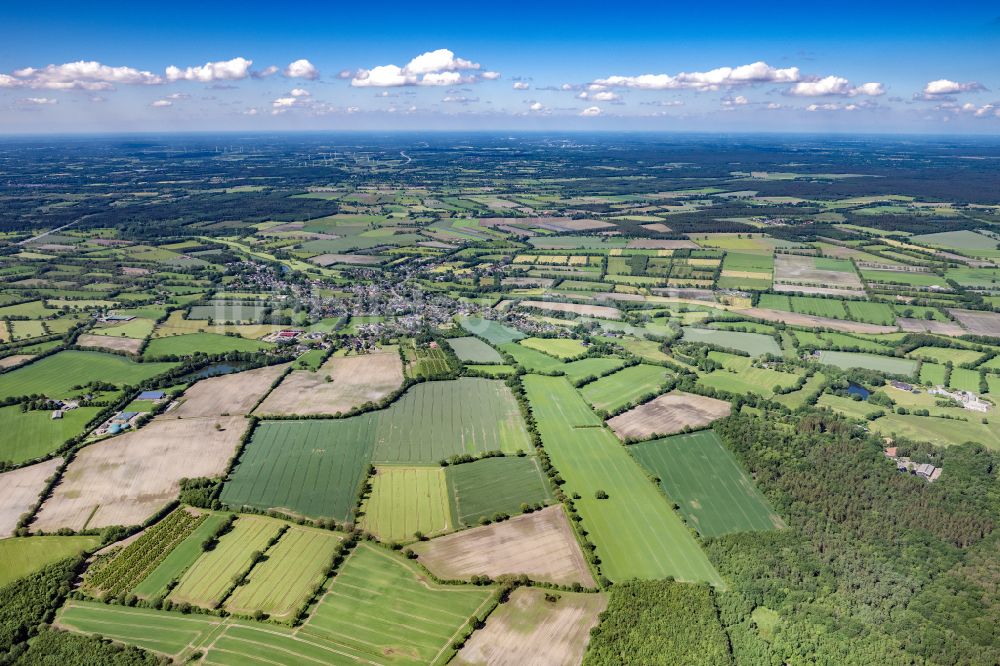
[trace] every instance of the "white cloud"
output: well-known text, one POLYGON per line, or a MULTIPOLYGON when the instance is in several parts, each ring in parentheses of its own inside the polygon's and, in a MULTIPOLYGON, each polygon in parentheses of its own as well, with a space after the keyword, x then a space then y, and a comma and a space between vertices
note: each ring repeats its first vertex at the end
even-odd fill
POLYGON ((189 99, 190 95, 185 93, 175 92, 177 93, 172 93, 166 96, 167 99, 174 100, 180 100, 189 99))
POLYGON ((529 83, 518 81, 513 83, 512 88, 515 90, 527 90, 531 87, 529 83))
POLYGON ((858 104, 823 103, 825 104, 811 104, 806 107, 806 110, 810 112, 825 111, 854 111, 860 108, 858 104))
POLYGON ((262 70, 253 72, 251 72, 251 77, 259 79, 267 78, 275 74, 279 71, 278 67, 274 65, 270 65, 262 70))
POLYGON ((301 78, 311 80, 316 80, 319 76, 319 71, 308 59, 299 59, 289 64, 284 70, 284 76, 291 78, 301 78))
POLYGON ((540 102, 536 101, 529 104, 529 110, 535 112, 540 112, 545 110, 545 106, 540 102))
POLYGON ((439 49, 416 56, 404 68, 393 64, 374 67, 370 69, 360 69, 353 73, 351 85, 357 87, 440 86, 446 86, 473 83, 483 79, 492 80, 499 78, 500 74, 496 72, 486 72, 481 75, 476 74, 482 65, 455 56, 453 52, 447 49, 439 49))
POLYGON ((184 80, 189 81, 206 82, 237 80, 245 79, 250 73, 250 67, 253 61, 241 57, 237 57, 227 61, 209 62, 204 65, 182 69, 172 65, 166 68, 166 79, 171 82, 184 80))
POLYGON ((298 102, 297 98, 293 97, 284 97, 275 99, 272 103, 272 107, 276 109, 284 109, 289 108, 293 106, 298 102))
POLYGON ((11 88, 23 87, 33 89, 66 90, 88 90, 92 91, 112 89, 115 84, 132 85, 153 85, 163 83, 162 78, 150 72, 124 66, 114 67, 105 65, 95 61, 77 61, 60 65, 50 64, 43 68, 27 67, 13 71, 10 75, 0 73, 0 87, 11 88))
POLYGON ((480 101, 478 97, 471 97, 456 95, 449 95, 444 97, 441 101, 445 103, 455 103, 463 105, 473 103, 480 101))
POLYGON ((600 101, 611 102, 620 100, 621 96, 614 92, 605 90, 603 91, 590 92, 584 91, 578 94, 576 98, 583 99, 590 99, 596 101, 600 101))
POLYGON ((259 113, 258 109, 254 108, 249 108, 242 112, 242 115, 251 116, 255 116, 259 114, 259 113))
POLYGON ((169 100, 165 99, 161 99, 155 101, 150 104, 151 107, 156 108, 164 108, 172 106, 174 104, 169 100))
POLYGON ((747 105, 750 103, 747 97, 740 95, 733 97, 729 97, 722 100, 723 106, 730 107, 740 106, 747 105))
POLYGON ((941 79, 928 82, 923 90, 923 94, 928 96, 945 95, 951 95, 960 93, 980 91, 985 90, 984 86, 977 82, 969 82, 961 83, 946 79, 941 79))
POLYGON ((822 96, 842 96, 851 97, 860 95, 873 96, 879 96, 885 93, 883 84, 875 82, 866 83, 855 87, 851 85, 849 80, 842 77, 828 76, 820 79, 809 81, 804 81, 797 83, 789 89, 788 94, 795 96, 811 97, 822 96))
POLYGON ((290 91, 290 96, 297 98, 308 97, 312 94, 307 90, 299 88, 296 88, 290 91))
POLYGON ((588 117, 592 117, 601 115, 602 111, 599 107, 595 106, 591 106, 584 109, 578 114, 581 116, 588 117))
POLYGON ((690 89, 695 90, 716 90, 720 88, 763 83, 791 83, 801 80, 800 71, 797 67, 783 68, 775 68, 762 61, 737 67, 723 67, 704 72, 682 72, 676 75, 662 74, 646 74, 635 76, 625 76, 617 75, 593 81, 589 86, 592 91, 611 87, 632 88, 648 90, 690 89))
POLYGON ((58 100, 52 98, 40 97, 31 97, 27 98, 24 98, 18 101, 23 104, 36 105, 53 105, 58 103, 58 100))

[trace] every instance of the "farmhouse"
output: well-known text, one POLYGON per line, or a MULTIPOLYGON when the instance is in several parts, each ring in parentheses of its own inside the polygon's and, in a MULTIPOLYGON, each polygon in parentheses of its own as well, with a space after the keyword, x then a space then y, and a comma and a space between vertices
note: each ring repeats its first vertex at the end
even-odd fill
POLYGON ((978 396, 972 392, 959 390, 957 391, 949 391, 940 385, 935 388, 928 391, 929 394, 946 396, 962 404, 963 408, 968 410, 987 413, 993 405, 983 400, 978 396))
POLYGON ((164 399, 166 395, 164 391, 142 391, 137 398, 137 400, 145 400, 160 401, 164 399))
POLYGON ((914 392, 914 387, 907 383, 899 381, 893 380, 890 382, 890 386, 895 389, 908 392, 914 392))
POLYGON ((895 462, 899 472, 906 472, 919 476, 930 482, 937 480, 942 473, 942 469, 928 463, 916 463, 908 458, 897 455, 898 450, 896 446, 891 446, 884 449, 884 455, 895 462))

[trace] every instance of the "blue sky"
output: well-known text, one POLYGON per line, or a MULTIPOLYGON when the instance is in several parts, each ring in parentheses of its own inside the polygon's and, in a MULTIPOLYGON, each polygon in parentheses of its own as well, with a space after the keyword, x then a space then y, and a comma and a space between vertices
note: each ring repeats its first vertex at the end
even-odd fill
POLYGON ((1000 7, 995 3, 930 4, 917 2, 739 3, 606 2, 408 3, 197 3, 181 0, 171 3, 45 3, 43 11, 28 3, 5 7, 0 36, 0 133, 228 130, 385 129, 547 129, 969 133, 1000 134, 1000 7))

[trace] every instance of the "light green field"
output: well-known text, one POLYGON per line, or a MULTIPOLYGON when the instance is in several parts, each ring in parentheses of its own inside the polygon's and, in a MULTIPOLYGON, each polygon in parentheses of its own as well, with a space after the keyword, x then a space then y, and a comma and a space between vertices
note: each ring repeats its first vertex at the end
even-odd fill
POLYGON ((672 576, 681 581, 706 581, 721 587, 723 582, 695 540, 639 466, 564 378, 528 375, 523 379, 527 394, 532 404, 546 451, 565 482, 564 491, 582 495, 575 503, 591 540, 596 544, 602 571, 609 579, 618 581, 634 578, 654 579, 672 576), (595 499, 595 492, 602 489, 610 496, 606 499, 595 499))
POLYGON ((477 317, 464 317, 459 319, 459 322, 464 329, 475 335, 483 338, 493 344, 502 344, 515 341, 525 337, 525 335, 516 329, 504 325, 498 322, 477 317))
POLYGON ((71 438, 82 433, 87 423, 101 411, 102 407, 83 407, 73 410, 65 411, 61 419, 52 419, 50 410, 35 410, 22 413, 20 406, 14 406, 0 408, 0 431, 3 435, 0 439, 0 461, 7 461, 17 464, 45 455, 54 451, 71 438))
POLYGON ((816 392, 819 388, 827 379, 822 373, 817 372, 808 378, 802 389, 790 393, 773 396, 772 399, 780 403, 793 410, 805 404, 805 399, 816 392))
POLYGON ((923 441, 942 446, 959 444, 969 441, 979 443, 993 450, 1000 450, 1000 430, 992 424, 981 424, 982 414, 969 411, 968 415, 969 421, 909 415, 888 414, 871 423, 872 429, 884 435, 890 436, 894 434, 904 436, 917 441, 923 441))
POLYGON ((158 595, 165 594, 167 586, 171 580, 178 578, 195 562, 202 553, 201 545, 226 519, 226 514, 218 513, 211 513, 181 542, 137 585, 133 591, 138 596, 144 598, 151 598, 158 595))
POLYGON ((529 372, 549 372, 562 370, 564 363, 560 360, 539 351, 521 345, 515 342, 500 344, 499 348, 514 358, 515 362, 529 372))
POLYGON ((497 351, 476 337, 469 336, 460 338, 451 338, 446 341, 461 361, 466 362, 483 364, 496 363, 502 363, 502 358, 497 351))
POLYGON ((175 367, 177 363, 136 363, 120 356, 90 351, 67 350, 58 353, 21 368, 0 375, 0 399, 13 396, 40 394, 55 398, 66 398, 83 394, 87 391, 71 387, 98 380, 112 383, 117 386, 134 385, 175 367))
POLYGON ((882 325, 893 325, 895 321, 895 315, 891 306, 884 303, 880 303, 864 301, 845 301, 844 306, 855 321, 865 322, 882 325))
POLYGON ((51 563, 96 547, 100 542, 100 536, 35 536, 0 539, 0 588, 13 581, 36 571, 51 563))
POLYGON ((411 540, 417 531, 429 536, 451 531, 454 527, 444 467, 408 467, 384 466, 378 468, 372 480, 372 491, 362 508, 361 527, 386 541, 400 541, 411 540))
POLYGON ((136 339, 143 339, 149 336, 153 330, 156 322, 152 319, 137 318, 130 321, 111 326, 96 328, 89 331, 90 334, 117 337, 126 337, 136 339))
POLYGON ((225 593, 232 584, 233 577, 247 571, 251 565, 251 554, 255 551, 263 551, 268 541, 276 535, 281 525, 280 521, 258 516, 241 516, 236 522, 232 530, 221 538, 213 550, 205 552, 183 575, 167 599, 177 603, 185 602, 211 609, 221 602, 225 593))
POLYGON ((298 637, 337 642, 377 662, 438 664, 450 655, 452 641, 465 627, 472 616, 481 612, 493 593, 491 589, 461 585, 439 585, 427 580, 425 575, 408 562, 379 548, 361 542, 345 562, 314 613, 298 632, 298 637))
POLYGON ((272 348, 272 344, 240 337, 215 334, 211 333, 193 333, 180 335, 150 339, 143 355, 148 358, 156 358, 173 355, 178 356, 190 356, 197 352, 208 354, 221 354, 232 351, 249 352, 272 348))
POLYGON ((936 347, 928 347, 924 346, 910 351, 908 355, 912 358, 928 360, 943 364, 950 361, 956 366, 977 361, 983 356, 982 352, 978 352, 973 350, 952 348, 936 347))
POLYGON ((710 430, 645 442, 628 447, 629 452, 652 474, 661 480, 661 486, 668 496, 680 506, 680 511, 689 524, 705 537, 715 537, 734 532, 780 529, 784 524, 714 432, 710 430))
POLYGON ((577 381, 592 376, 599 376, 623 366, 625 361, 619 358, 589 357, 564 364, 561 369, 565 372, 566 377, 572 382, 577 381))
POLYGON ((817 405, 823 407, 827 407, 848 417, 863 420, 867 414, 884 408, 869 403, 865 401, 857 401, 850 398, 828 394, 822 394, 818 400, 817 405))
POLYGON ((788 387, 793 386, 798 380, 798 375, 764 368, 752 367, 752 359, 731 354, 711 351, 709 357, 723 364, 723 369, 704 374, 699 378, 698 383, 708 387, 733 393, 752 393, 766 397, 771 397, 775 386, 788 387))
POLYGON ((857 368, 868 369, 896 375, 911 376, 916 372, 917 364, 915 360, 861 353, 830 351, 820 351, 819 362, 844 369, 857 368))
POLYGON ((581 341, 573 339, 557 338, 532 338, 521 339, 518 344, 544 353, 560 359, 566 360, 575 358, 585 353, 586 349, 581 341))
POLYGON ((225 607, 231 612, 251 614, 259 610, 278 620, 289 621, 310 596, 314 587, 325 580, 327 571, 340 538, 334 533, 313 528, 292 526, 267 553, 267 559, 255 566, 249 576, 246 584, 239 587, 226 602, 225 607))
POLYGON ((699 342, 711 344, 721 347, 745 352, 754 356, 768 355, 781 356, 781 350, 774 338, 770 335, 692 327, 683 327, 683 340, 691 342, 699 342))
POLYGON ((669 373, 661 366, 639 364, 621 370, 584 386, 581 390, 582 396, 597 410, 613 411, 630 404, 645 395, 655 391, 662 385, 669 373))

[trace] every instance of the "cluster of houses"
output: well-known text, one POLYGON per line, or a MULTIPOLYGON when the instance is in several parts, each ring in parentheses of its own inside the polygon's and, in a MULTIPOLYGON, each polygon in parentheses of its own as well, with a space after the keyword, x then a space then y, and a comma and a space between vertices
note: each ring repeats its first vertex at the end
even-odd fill
POLYGON ((57 408, 52 411, 50 418, 54 420, 63 418, 64 412, 79 408, 79 401, 55 400, 57 408))
MULTIPOLYGON (((138 420, 146 412, 130 411, 122 411, 117 413, 100 425, 92 434, 98 436, 115 435, 127 430, 134 429, 138 420)), ((151 401, 155 403, 159 403, 166 399, 166 392, 158 390, 144 391, 140 393, 136 400, 151 401)))
POLYGON ((890 446, 884 449, 885 456, 895 462, 899 472, 906 472, 923 478, 929 482, 933 482, 939 478, 943 469, 927 463, 917 463, 911 460, 907 457, 897 456, 897 447, 890 446))
POLYGON ((945 396, 954 400, 962 405, 964 409, 984 413, 989 411, 992 405, 988 402, 983 400, 977 395, 971 392, 959 390, 953 391, 949 391, 942 386, 938 386, 928 391, 929 394, 945 396))

